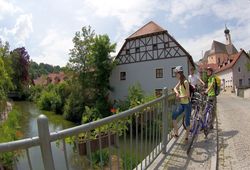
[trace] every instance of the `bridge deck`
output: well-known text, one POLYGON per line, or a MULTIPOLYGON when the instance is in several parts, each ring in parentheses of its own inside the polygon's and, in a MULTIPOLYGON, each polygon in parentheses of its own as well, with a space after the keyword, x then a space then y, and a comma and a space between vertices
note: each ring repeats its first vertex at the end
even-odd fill
POLYGON ((216 129, 212 130, 207 139, 204 138, 204 134, 201 132, 198 136, 198 137, 194 142, 193 146, 188 156, 186 153, 188 145, 184 143, 185 136, 185 132, 182 128, 178 131, 181 132, 179 138, 177 139, 172 139, 169 143, 168 148, 168 152, 166 155, 162 154, 159 155, 149 168, 150 169, 165 169, 169 170, 180 169, 203 169, 205 170, 216 169, 217 149, 217 131, 216 129))

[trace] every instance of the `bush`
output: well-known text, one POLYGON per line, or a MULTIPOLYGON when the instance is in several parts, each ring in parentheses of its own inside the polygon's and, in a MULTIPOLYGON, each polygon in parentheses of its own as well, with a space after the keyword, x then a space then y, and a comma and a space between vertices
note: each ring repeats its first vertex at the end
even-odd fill
MULTIPOLYGON (((0 143, 2 143, 16 140, 20 139, 23 135, 22 136, 21 128, 19 125, 19 120, 21 120, 21 113, 16 111, 14 108, 8 115, 8 119, 0 125, 0 133, 1 131, 0 139, 0 143)), ((0 166, 1 164, 8 169, 12 169, 13 163, 14 163, 14 159, 18 154, 18 152, 3 152, 5 153, 0 153, 0 166)))
POLYGON ((43 91, 38 101, 38 105, 40 109, 49 111, 53 111, 58 113, 58 110, 59 112, 62 106, 61 98, 60 97, 55 91, 47 92, 48 91, 43 91))
POLYGON ((40 97, 41 93, 43 89, 43 87, 39 85, 35 85, 37 86, 31 86, 29 90, 29 95, 28 100, 32 101, 37 102, 40 97))
POLYGON ((82 96, 78 93, 71 93, 66 101, 64 106, 63 109, 64 110, 63 113, 64 118, 70 121, 77 123, 81 123, 82 117, 82 115, 84 111, 84 104, 82 98, 82 96))
POLYGON ((122 166, 124 170, 126 166, 126 169, 130 169, 130 168, 132 164, 132 169, 134 169, 137 165, 135 155, 133 155, 127 152, 123 152, 121 153, 122 165, 122 166))
POLYGON ((99 167, 107 165, 109 160, 109 150, 107 149, 102 149, 101 151, 97 151, 93 153, 92 153, 91 157, 92 155, 93 166, 94 164, 95 168, 99 168, 99 167), (102 161, 101 163, 100 155, 102 155, 102 161))

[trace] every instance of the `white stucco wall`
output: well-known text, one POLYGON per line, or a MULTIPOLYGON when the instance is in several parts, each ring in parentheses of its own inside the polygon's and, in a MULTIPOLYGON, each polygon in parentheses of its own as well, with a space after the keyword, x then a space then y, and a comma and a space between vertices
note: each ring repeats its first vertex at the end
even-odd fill
POLYGON ((177 83, 177 79, 174 77, 172 77, 172 68, 179 65, 183 65, 184 73, 187 77, 188 71, 188 58, 186 57, 178 57, 176 58, 171 58, 156 60, 140 62, 127 64, 118 65, 112 72, 110 79, 110 83, 111 85, 114 89, 110 96, 113 99, 124 99, 128 94, 128 88, 138 82, 139 83, 146 94, 154 94, 156 88, 157 89, 163 89, 163 87, 168 87, 166 88, 172 89, 175 85, 177 83), (156 78, 156 73, 155 69, 157 68, 163 68, 163 78, 156 78), (126 80, 120 80, 120 72, 126 72, 126 80))
POLYGON ((249 57, 248 59, 245 53, 242 53, 240 57, 235 64, 232 69, 233 69, 233 77, 234 85, 239 86, 239 80, 242 79, 242 85, 245 86, 249 86, 248 78, 249 80, 250 78, 250 72, 248 71, 247 70, 246 63, 250 62, 249 57), (240 68, 240 72, 239 73, 238 68, 240 68))
POLYGON ((250 98, 250 89, 246 89, 245 91, 244 89, 244 98, 250 98))
POLYGON ((224 90, 229 88, 229 89, 233 88, 233 74, 232 69, 228 69, 226 70, 218 73, 215 75, 219 76, 219 77, 221 80, 221 88, 224 90), (224 83, 226 84, 223 84, 224 83))

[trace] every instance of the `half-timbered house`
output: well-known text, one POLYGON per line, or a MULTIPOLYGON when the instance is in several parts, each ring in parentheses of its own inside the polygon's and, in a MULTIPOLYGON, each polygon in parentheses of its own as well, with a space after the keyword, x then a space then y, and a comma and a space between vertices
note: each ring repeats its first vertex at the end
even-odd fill
POLYGON ((126 39, 126 40, 115 59, 117 63, 117 65, 112 72, 110 79, 110 83, 114 90, 111 94, 112 99, 124 99, 128 94, 128 88, 138 83, 141 85, 143 91, 147 94, 160 93, 164 86, 169 89, 173 88, 177 81, 174 72, 174 68, 179 65, 183 65, 184 73, 187 77, 190 67, 194 67, 194 63, 191 56, 167 31, 155 23, 151 21, 138 30, 126 39))

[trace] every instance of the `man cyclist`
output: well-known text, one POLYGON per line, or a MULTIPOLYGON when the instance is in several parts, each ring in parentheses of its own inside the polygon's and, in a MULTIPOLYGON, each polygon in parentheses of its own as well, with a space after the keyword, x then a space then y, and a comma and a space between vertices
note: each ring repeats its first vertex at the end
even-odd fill
POLYGON ((198 80, 204 87, 205 85, 205 84, 200 78, 197 74, 194 74, 194 70, 195 70, 192 66, 190 70, 190 75, 188 76, 188 80, 191 85, 195 88, 196 88, 198 84, 198 80))
POLYGON ((215 82, 216 80, 214 75, 213 74, 213 69, 210 67, 207 68, 208 83, 208 87, 205 92, 206 93, 208 97, 208 101, 212 102, 213 104, 212 119, 211 127, 209 128, 213 129, 213 125, 216 114, 216 101, 215 86, 215 82))

